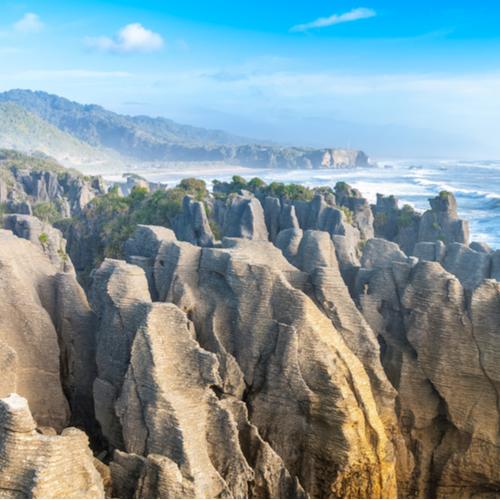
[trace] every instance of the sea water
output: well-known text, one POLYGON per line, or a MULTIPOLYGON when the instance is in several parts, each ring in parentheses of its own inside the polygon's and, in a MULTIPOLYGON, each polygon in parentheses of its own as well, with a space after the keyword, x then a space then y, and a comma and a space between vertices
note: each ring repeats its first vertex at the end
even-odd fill
MULTIPOLYGON (((213 179, 230 180, 233 175, 241 175, 248 180, 258 176, 268 183, 273 181, 304 184, 311 187, 327 185, 333 187, 337 181, 343 181, 360 190, 371 203, 375 202, 377 193, 388 195, 393 193, 400 201, 400 205, 407 203, 422 211, 429 208, 428 199, 443 190, 453 192, 457 199, 459 216, 469 221, 472 240, 484 242, 495 248, 500 248, 500 161, 410 160, 383 160, 377 160, 377 166, 373 167, 330 170, 305 170, 259 169, 225 165, 197 165, 193 164, 180 166, 150 165, 146 168, 135 168, 131 170, 149 181, 166 183, 171 187, 177 184, 182 178, 193 177, 204 179, 209 185, 213 179)), ((123 180, 117 171, 104 177, 114 181, 123 180)))

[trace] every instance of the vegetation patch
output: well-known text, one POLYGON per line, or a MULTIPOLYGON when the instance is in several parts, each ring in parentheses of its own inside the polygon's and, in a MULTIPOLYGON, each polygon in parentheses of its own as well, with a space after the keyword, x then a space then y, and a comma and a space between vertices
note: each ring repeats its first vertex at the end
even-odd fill
POLYGON ((43 232, 38 236, 39 241, 44 249, 45 249, 47 245, 49 240, 48 235, 44 232, 43 232))
POLYGON ((291 201, 298 200, 309 201, 314 197, 315 191, 305 186, 297 184, 287 184, 279 182, 273 182, 268 185, 261 179, 256 177, 247 182, 243 177, 234 175, 231 182, 223 182, 216 180, 213 181, 214 191, 214 196, 219 199, 225 200, 232 194, 240 193, 243 190, 249 191, 259 197, 264 197, 269 196, 286 199, 291 201))
POLYGON ((413 223, 415 215, 415 212, 412 206, 405 204, 399 212, 397 220, 397 224, 399 228, 403 228, 411 226, 413 223))
POLYGON ((62 218, 56 205, 52 202, 43 202, 37 204, 33 206, 33 215, 45 222, 53 224, 62 218))
POLYGON ((338 207, 343 213, 345 217, 347 223, 352 224, 353 224, 354 218, 353 212, 348 208, 344 206, 339 206, 341 207, 338 207))

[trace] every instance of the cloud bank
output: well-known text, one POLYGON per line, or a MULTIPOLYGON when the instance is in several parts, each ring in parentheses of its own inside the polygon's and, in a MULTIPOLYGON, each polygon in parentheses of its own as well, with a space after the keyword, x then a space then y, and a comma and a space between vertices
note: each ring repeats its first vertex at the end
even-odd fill
POLYGON ((348 12, 340 14, 334 14, 328 17, 322 17, 310 22, 293 26, 290 30, 292 32, 303 32, 312 29, 317 29, 339 24, 375 17, 376 13, 373 9, 365 8, 357 8, 348 12))
POLYGON ((105 36, 97 37, 87 37, 85 40, 87 46, 106 52, 125 53, 144 53, 157 51, 164 47, 164 41, 161 35, 146 28, 139 23, 132 23, 123 27, 114 38, 105 36))
POLYGON ((14 30, 18 32, 27 34, 30 33, 36 33, 40 32, 43 28, 43 24, 38 15, 34 13, 26 13, 22 18, 13 25, 14 30))

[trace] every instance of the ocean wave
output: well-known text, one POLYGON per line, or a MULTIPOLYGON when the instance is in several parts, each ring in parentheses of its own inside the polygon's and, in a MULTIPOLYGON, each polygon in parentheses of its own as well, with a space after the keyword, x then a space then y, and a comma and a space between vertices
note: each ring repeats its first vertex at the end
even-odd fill
POLYGON ((443 182, 435 181, 415 176, 414 181, 417 185, 428 188, 437 193, 441 191, 448 191, 459 197, 480 198, 488 200, 500 202, 500 192, 486 191, 475 189, 460 188, 443 182))

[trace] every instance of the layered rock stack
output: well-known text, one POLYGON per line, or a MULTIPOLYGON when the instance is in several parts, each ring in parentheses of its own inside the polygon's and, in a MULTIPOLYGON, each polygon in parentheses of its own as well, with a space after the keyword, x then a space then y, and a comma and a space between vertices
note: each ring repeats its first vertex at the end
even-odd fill
MULTIPOLYGON (((123 260, 106 259, 92 272, 87 295, 79 285, 70 262, 60 261, 65 242, 60 233, 34 217, 18 214, 4 216, 0 236, 0 424, 0 497, 159 498, 283 498, 500 497, 500 283, 500 252, 469 241, 466 223, 458 218, 453 195, 442 192, 423 216, 399 205, 394 198, 379 197, 374 208, 353 188, 339 183, 334 191, 318 193, 309 201, 256 196, 244 191, 221 200, 186 197, 171 229, 140 224, 123 246, 123 260)), ((58 189, 44 178, 46 193, 58 189)))
POLYGON ((26 399, 12 393, 7 397, 0 400, 0 498, 104 498, 103 480, 95 466, 93 457, 85 433, 75 428, 67 428, 59 435, 52 428, 38 428, 32 416, 26 399))

